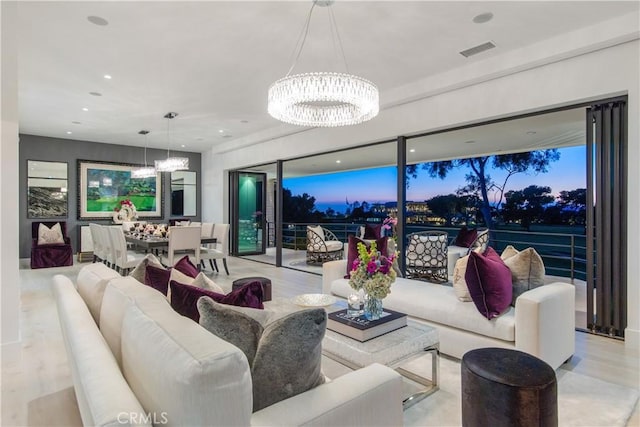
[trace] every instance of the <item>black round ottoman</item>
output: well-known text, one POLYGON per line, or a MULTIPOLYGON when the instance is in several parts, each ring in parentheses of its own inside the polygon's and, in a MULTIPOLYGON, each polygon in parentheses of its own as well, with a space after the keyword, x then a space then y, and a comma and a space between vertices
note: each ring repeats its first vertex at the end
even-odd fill
POLYGON ((555 372, 548 364, 536 357, 520 351, 500 348, 483 348, 470 351, 463 355, 461 366, 462 396, 462 425, 466 427, 479 426, 497 427, 502 426, 532 426, 541 427, 558 425, 557 404, 557 384, 555 372))
POLYGON ((263 277, 247 277, 245 278, 238 279, 232 282, 232 290, 235 290, 251 282, 258 281, 262 284, 263 290, 263 301, 271 301, 272 297, 272 284, 270 279, 263 277))

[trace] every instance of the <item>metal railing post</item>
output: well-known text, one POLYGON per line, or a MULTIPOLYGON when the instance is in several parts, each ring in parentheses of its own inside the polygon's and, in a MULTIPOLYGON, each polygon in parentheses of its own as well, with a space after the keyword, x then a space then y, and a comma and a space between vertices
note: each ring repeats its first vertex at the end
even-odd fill
POLYGON ((570 259, 571 257, 570 266, 570 273, 571 283, 574 284, 575 270, 575 237, 573 234, 570 236, 571 242, 571 247, 570 252, 571 254, 570 259))

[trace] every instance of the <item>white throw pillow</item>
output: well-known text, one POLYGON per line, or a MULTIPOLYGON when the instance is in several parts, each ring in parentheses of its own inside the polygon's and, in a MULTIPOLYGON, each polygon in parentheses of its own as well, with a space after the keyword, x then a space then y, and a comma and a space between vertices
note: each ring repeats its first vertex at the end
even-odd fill
POLYGON ((509 244, 501 254, 501 258, 510 270, 512 275, 513 293, 512 305, 515 306, 515 302, 519 295, 531 289, 545 285, 545 267, 542 259, 535 249, 530 247, 522 251, 519 251, 509 244))
POLYGON ((38 245, 51 244, 65 244, 64 239, 61 228, 60 223, 56 223, 50 228, 40 222, 38 230, 38 245))
MULTIPOLYGON (((207 277, 202 271, 194 278, 188 276, 172 267, 169 281, 173 280, 179 283, 198 287, 203 289, 210 290, 217 293, 225 294, 224 290, 212 280, 207 277)), ((167 300, 171 302, 171 288, 169 285, 167 296, 167 300)))
POLYGON ((460 258, 456 261, 454 270, 453 275, 453 286, 456 296, 460 301, 467 302, 472 301, 467 284, 465 279, 465 275, 467 267, 469 256, 467 255, 460 258))
MULTIPOLYGON (((469 255, 467 255, 460 258, 456 261, 453 273, 453 285, 454 291, 456 295, 459 300, 464 302, 468 302, 472 301, 469 291, 468 286, 466 282, 465 277, 469 255)), ((473 251, 480 254, 484 252, 481 247, 477 248, 473 251)))

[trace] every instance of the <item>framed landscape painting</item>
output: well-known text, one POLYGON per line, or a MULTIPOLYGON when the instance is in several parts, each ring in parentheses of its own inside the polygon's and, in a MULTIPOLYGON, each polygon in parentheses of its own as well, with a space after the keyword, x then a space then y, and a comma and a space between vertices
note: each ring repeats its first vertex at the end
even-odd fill
POLYGON ((67 218, 67 193, 68 195, 67 163, 33 160, 27 160, 27 218, 67 218))
POLYGON ((130 164, 78 160, 78 219, 90 220, 112 218, 115 211, 120 208, 121 204, 124 200, 129 200, 135 207, 139 218, 152 219, 162 219, 163 204, 162 193, 162 175, 159 171, 154 178, 132 178, 131 172, 141 166, 130 164))

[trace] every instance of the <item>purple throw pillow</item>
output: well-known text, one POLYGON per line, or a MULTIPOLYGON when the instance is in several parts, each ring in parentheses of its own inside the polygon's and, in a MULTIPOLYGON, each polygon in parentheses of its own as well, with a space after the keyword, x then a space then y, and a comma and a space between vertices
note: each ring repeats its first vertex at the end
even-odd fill
POLYGON ((473 251, 470 252, 465 274, 465 278, 469 291, 470 296, 479 312, 489 320, 500 315, 510 306, 512 298, 512 279, 511 272, 493 248, 488 247, 484 254, 479 254, 473 251))
POLYGON ((174 310, 180 314, 193 320, 199 322, 200 316, 197 307, 197 302, 200 297, 205 296, 211 297, 214 301, 224 304, 260 309, 264 308, 262 303, 263 297, 263 290, 262 285, 259 281, 251 282, 233 291, 226 295, 217 293, 213 291, 189 285, 183 284, 171 279, 170 283, 171 289, 171 305, 174 310))
POLYGON ((145 269, 144 284, 150 286, 164 294, 166 296, 168 292, 169 281, 171 274, 171 269, 166 269, 148 265, 145 269))
POLYGON ((175 263, 174 268, 184 274, 192 278, 196 278, 199 273, 198 269, 190 260, 188 255, 186 255, 177 262, 175 263))
POLYGON ((375 239, 379 239, 383 236, 381 236, 382 224, 376 225, 365 224, 364 239, 372 240, 375 239))
MULTIPOLYGON (((368 249, 370 246, 370 242, 364 240, 354 236, 348 236, 347 272, 344 278, 349 280, 352 269, 354 261, 358 258, 358 252, 357 247, 358 243, 364 243, 368 249)), ((387 238, 382 237, 375 240, 377 249, 381 254, 386 255, 387 253, 387 238)))
POLYGON ((454 245, 464 247, 470 247, 477 238, 477 229, 468 229, 464 225, 459 231, 457 236, 454 242, 454 245))

